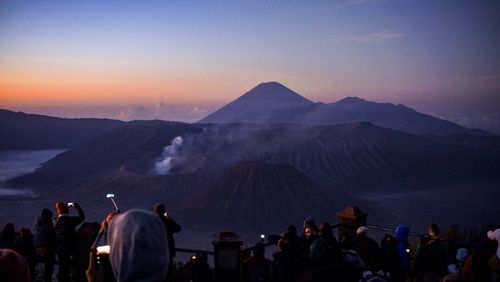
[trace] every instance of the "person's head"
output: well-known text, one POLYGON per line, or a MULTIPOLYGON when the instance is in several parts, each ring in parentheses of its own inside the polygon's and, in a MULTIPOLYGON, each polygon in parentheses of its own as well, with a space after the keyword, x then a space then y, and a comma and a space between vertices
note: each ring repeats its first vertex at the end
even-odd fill
POLYGON ((461 262, 463 263, 469 255, 469 253, 468 249, 464 248, 460 248, 457 250, 456 257, 457 261, 461 262))
POLYGON ((67 214, 69 213, 69 208, 67 204, 68 203, 62 202, 57 202, 55 206, 56 210, 58 214, 58 215, 67 214))
POLYGON ((317 235, 317 229, 313 226, 307 226, 309 227, 305 227, 304 231, 304 235, 306 239, 311 239, 315 236, 317 235))
POLYGON ((286 239, 284 238, 280 238, 282 239, 278 240, 277 246, 279 250, 284 250, 288 249, 289 243, 290 242, 286 239))
POLYGON ((110 223, 107 237, 110 247, 110 253, 109 257, 113 272, 117 281, 163 281, 167 275, 169 259, 168 240, 164 225, 160 219, 152 213, 142 210, 130 210, 124 213, 116 215, 110 223))
POLYGON ((13 223, 9 223, 5 224, 2 230, 2 234, 14 234, 15 232, 15 228, 13 223))
POLYGON ((45 209, 42 209, 41 213, 41 217, 43 218, 52 219, 53 215, 52 211, 47 208, 43 208, 45 209))
POLYGON ((396 241, 394 237, 389 234, 385 234, 381 241, 381 245, 380 243, 381 248, 391 248, 396 246, 396 241))
POLYGON ((166 208, 164 204, 156 204, 154 208, 154 212, 158 215, 164 215, 165 211, 166 213, 166 208))
POLYGON ((15 228, 13 223, 9 223, 5 224, 2 230, 1 234, 1 238, 10 240, 14 240, 15 236, 15 228))
POLYGON ((434 223, 433 223, 429 226, 428 231, 428 235, 432 237, 436 238, 440 236, 440 229, 438 225, 434 223))
POLYGON ((304 220, 303 225, 304 228, 312 226, 316 226, 315 223, 315 221, 313 217, 308 217, 304 220))
POLYGON ((368 232, 368 228, 363 226, 362 226, 358 228, 356 232, 356 236, 360 237, 361 236, 367 236, 368 232))
POLYGON ((21 227, 19 230, 20 236, 20 238, 26 238, 30 236, 31 234, 32 236, 31 230, 29 228, 25 227, 21 227))
POLYGON ((30 277, 30 273, 28 265, 25 259, 21 255, 14 251, 10 249, 0 249, 0 281, 12 281, 27 282, 31 281, 30 277))
POLYGON ((331 226, 328 222, 325 222, 321 224, 319 228, 319 234, 324 237, 333 237, 333 232, 331 226))
POLYGON ((261 243, 256 243, 253 248, 253 255, 256 257, 263 257, 265 253, 265 248, 263 244, 261 243))

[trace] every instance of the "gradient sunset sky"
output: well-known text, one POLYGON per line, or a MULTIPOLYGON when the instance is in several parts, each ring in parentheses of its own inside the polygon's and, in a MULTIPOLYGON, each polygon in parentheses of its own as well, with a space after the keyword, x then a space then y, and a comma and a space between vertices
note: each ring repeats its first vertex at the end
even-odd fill
POLYGON ((500 131, 500 1, 386 1, 380 0, 312 1, 10 1, 2 0, 0 4, 0 108, 68 117, 91 116, 127 119, 142 118, 158 118, 194 121, 241 95, 261 82, 278 81, 313 101, 334 102, 347 96, 356 96, 379 102, 402 103, 413 108, 466 125, 500 131))

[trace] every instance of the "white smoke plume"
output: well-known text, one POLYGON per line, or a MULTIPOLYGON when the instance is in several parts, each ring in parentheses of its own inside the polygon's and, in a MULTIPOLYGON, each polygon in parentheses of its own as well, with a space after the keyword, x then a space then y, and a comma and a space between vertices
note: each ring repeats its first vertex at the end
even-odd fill
POLYGON ((172 160, 175 159, 177 152, 178 148, 183 145, 183 139, 181 136, 177 136, 172 140, 170 145, 164 147, 162 154, 162 160, 155 163, 155 170, 156 174, 161 175, 167 175, 169 174, 172 167, 172 160))

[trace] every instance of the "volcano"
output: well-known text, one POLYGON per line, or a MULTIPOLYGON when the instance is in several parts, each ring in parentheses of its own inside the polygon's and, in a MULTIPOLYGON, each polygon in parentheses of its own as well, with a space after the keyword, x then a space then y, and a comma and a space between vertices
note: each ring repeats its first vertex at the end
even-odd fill
POLYGON ((267 82, 258 85, 237 99, 199 121, 199 123, 223 123, 246 122, 267 122, 269 119, 269 115, 276 111, 283 110, 288 110, 299 107, 309 105, 313 103, 280 83, 274 82, 267 82))
POLYGON ((230 168, 221 176, 214 181, 205 189, 191 196, 178 214, 183 214, 182 220, 200 229, 227 228, 240 231, 259 230, 274 230, 282 224, 300 222, 306 214, 320 218, 330 214, 345 205, 345 196, 337 189, 331 188, 327 189, 292 166, 283 163, 260 161, 240 162, 230 168))

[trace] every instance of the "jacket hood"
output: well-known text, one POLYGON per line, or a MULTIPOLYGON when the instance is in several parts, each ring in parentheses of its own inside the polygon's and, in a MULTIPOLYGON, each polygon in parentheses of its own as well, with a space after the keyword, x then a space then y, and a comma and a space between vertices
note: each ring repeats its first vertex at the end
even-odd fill
POLYGON ((168 241, 164 225, 158 217, 149 212, 141 210, 131 210, 116 216, 111 222, 108 232, 108 240, 110 247, 110 261, 115 277, 117 281, 164 281, 167 275, 169 258, 168 241))
POLYGON ((399 225, 401 226, 396 227, 395 231, 396 237, 397 242, 400 242, 407 241, 409 233, 409 228, 403 225, 399 225))

